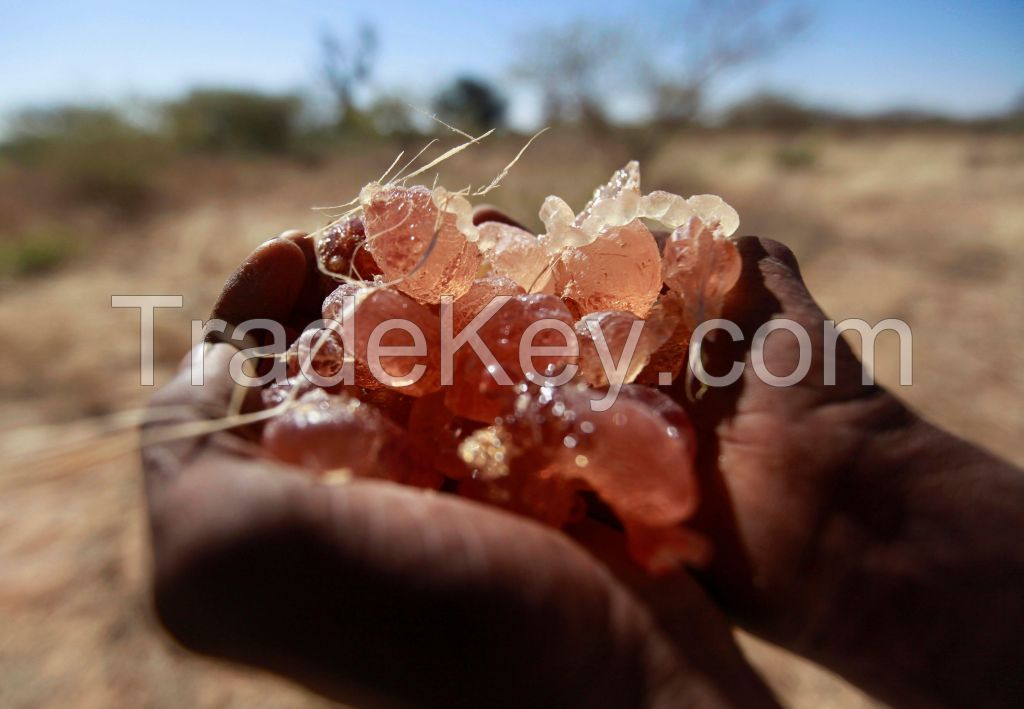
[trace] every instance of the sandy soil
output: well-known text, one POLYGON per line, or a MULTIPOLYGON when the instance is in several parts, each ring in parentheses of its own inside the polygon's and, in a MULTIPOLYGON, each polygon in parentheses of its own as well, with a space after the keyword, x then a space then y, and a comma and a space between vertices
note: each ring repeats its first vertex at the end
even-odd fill
MULTIPOLYGON (((307 207, 348 201, 365 180, 381 173, 395 153, 383 147, 309 166, 278 162, 182 164, 166 176, 165 189, 177 197, 135 222, 114 227, 79 260, 57 273, 0 285, 0 331, 18 334, 6 340, 0 370, 0 456, 9 461, 0 483, 0 705, 315 706, 321 701, 281 681, 189 656, 164 639, 151 618, 146 591, 147 555, 138 466, 134 454, 115 455, 133 443, 130 436, 77 448, 67 455, 40 462, 34 455, 58 442, 93 441, 110 414, 138 409, 152 392, 139 386, 138 313, 109 307, 111 294, 181 293, 186 307, 159 312, 157 319, 157 382, 164 381, 190 341, 189 319, 203 317, 226 274, 252 247, 288 227, 314 228, 323 220, 307 207)), ((722 194, 740 210, 743 231, 789 242, 799 256, 811 290, 834 318, 903 318, 914 332, 913 386, 897 387, 901 396, 937 423, 1018 462, 1024 462, 1020 436, 1024 379, 1020 346, 1024 330, 1024 138, 935 133, 927 136, 811 136, 798 139, 814 164, 794 169, 780 166, 780 139, 759 135, 683 137, 670 142, 645 165, 646 187, 722 194)), ((580 205, 590 188, 629 157, 629 149, 615 144, 596 151, 579 140, 544 142, 526 156, 491 200, 537 225, 535 211, 544 195, 555 192, 580 205)), ((873 702, 831 676, 758 641, 744 637, 742 644, 790 707, 867 706, 873 702)), ((444 184, 486 183, 517 150, 511 143, 498 143, 445 170, 444 184)), ((896 387, 898 358, 895 336, 881 337, 874 367, 881 382, 896 387)))

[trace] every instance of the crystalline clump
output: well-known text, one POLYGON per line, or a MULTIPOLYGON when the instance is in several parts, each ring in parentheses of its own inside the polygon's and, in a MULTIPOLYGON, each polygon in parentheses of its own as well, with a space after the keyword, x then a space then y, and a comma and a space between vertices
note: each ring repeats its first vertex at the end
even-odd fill
POLYGON ((654 236, 640 220, 634 220, 623 226, 606 228, 593 242, 581 247, 565 249, 555 269, 556 291, 564 298, 575 302, 583 314, 607 310, 625 310, 644 318, 656 300, 662 287, 661 258, 654 236))
POLYGON ((512 440, 509 429, 500 424, 479 429, 464 439, 458 449, 459 456, 471 473, 470 477, 459 481, 457 490, 460 495, 508 509, 557 527, 582 518, 585 513, 585 506, 579 494, 587 488, 581 481, 549 474, 544 470, 531 470, 525 475, 521 469, 513 473, 512 466, 520 454, 520 447, 512 440))
POLYGON ((458 447, 458 454, 462 461, 472 472, 472 477, 478 480, 493 481, 506 477, 510 474, 509 464, 511 441, 507 441, 501 429, 495 426, 488 426, 477 430, 461 441, 458 447))
MULTIPOLYGON (((454 354, 454 382, 445 389, 445 405, 455 414, 475 421, 490 423, 507 412, 519 389, 526 390, 530 379, 522 364, 520 345, 528 328, 535 323, 544 320, 561 322, 571 335, 573 320, 571 313, 561 300, 551 294, 515 295, 505 303, 476 331, 493 357, 493 362, 485 362, 469 344, 464 345, 454 354), (507 377, 507 383, 501 383, 502 373, 507 377)), ((539 354, 528 362, 541 377, 556 376, 566 364, 575 362, 573 355, 539 354)), ((535 332, 531 343, 537 348, 564 348, 567 344, 564 334, 547 327, 535 332)))
POLYGON ((651 353, 649 361, 635 381, 642 384, 656 385, 668 383, 662 380, 664 375, 668 375, 669 381, 674 381, 687 363, 689 342, 692 330, 684 316, 685 307, 682 296, 670 290, 661 295, 647 318, 647 326, 657 331, 661 344, 651 353))
POLYGON ((365 232, 362 218, 356 217, 339 224, 335 224, 328 228, 316 244, 316 253, 324 269, 329 273, 358 278, 367 281, 372 280, 374 276, 381 274, 380 269, 366 248, 365 232))
POLYGON ((664 191, 653 191, 642 198, 639 210, 641 216, 658 222, 664 226, 672 229, 685 223, 694 214, 694 210, 683 197, 664 191))
MULTIPOLYGON (((467 218, 460 206, 458 214, 439 210, 430 191, 425 187, 380 186, 373 183, 361 191, 360 200, 363 209, 368 249, 383 273, 385 280, 422 303, 438 303, 441 295, 459 296, 468 289, 482 262, 482 255, 477 247, 458 226, 467 218)), ((447 205, 459 204, 455 199, 447 205)))
POLYGON ((591 200, 575 218, 574 225, 582 228, 586 233, 596 235, 608 227, 621 226, 636 218, 641 200, 639 162, 631 161, 623 168, 614 173, 608 183, 596 189, 591 200))
POLYGON ((707 224, 718 223, 717 232, 720 236, 731 236, 739 227, 739 217, 736 211, 717 195, 696 195, 686 199, 674 194, 662 191, 653 191, 641 199, 638 211, 638 216, 654 221, 671 230, 683 226, 691 217, 698 217, 707 224))
POLYGON ((474 281, 467 292, 453 302, 452 306, 453 326, 453 335, 460 333, 467 325, 497 297, 525 294, 525 290, 510 278, 498 275, 489 275, 474 281))
POLYGON ((570 386, 524 394, 517 401, 514 414, 500 423, 497 437, 516 442, 508 451, 509 478, 577 483, 594 491, 616 514, 626 530, 630 551, 635 559, 653 573, 661 573, 684 563, 701 563, 707 561, 708 546, 698 537, 678 526, 692 515, 697 505, 697 485, 694 470, 695 449, 693 432, 684 410, 655 389, 633 395, 636 385, 627 385, 610 409, 595 412, 590 405, 595 392, 570 386))
POLYGON ((539 239, 549 254, 557 255, 567 248, 586 245, 597 235, 587 233, 581 228, 574 224, 575 216, 572 210, 566 202, 557 196, 548 196, 544 201, 540 210, 539 216, 547 231, 539 239))
POLYGON ((691 439, 642 402, 626 397, 619 398, 608 410, 594 411, 590 405, 595 395, 583 387, 542 388, 537 394, 524 394, 516 405, 515 414, 503 423, 520 449, 511 465, 513 471, 520 463, 535 470, 546 468, 552 475, 583 480, 624 518, 644 521, 648 525, 661 527, 680 523, 692 514, 696 506, 696 482, 693 470, 694 450, 690 447, 691 439))
POLYGON ((682 297, 684 322, 691 333, 703 320, 720 318, 726 293, 738 282, 742 265, 740 255, 733 242, 719 235, 721 231, 715 222, 707 224, 697 217, 692 217, 685 224, 674 231, 665 246, 664 255, 664 284, 682 297))
POLYGON ((490 266, 493 274, 509 278, 516 282, 524 291, 533 293, 550 292, 553 287, 553 277, 550 257, 541 241, 529 232, 514 226, 498 222, 484 222, 479 228, 481 241, 493 244, 490 253, 490 266))
POLYGON ((408 419, 408 431, 419 456, 445 475, 456 480, 470 478, 473 470, 468 467, 459 453, 459 445, 475 431, 481 428, 481 424, 455 415, 444 405, 444 393, 440 392, 414 400, 408 419))
POLYGON ((367 387, 390 386, 409 396, 421 396, 440 388, 440 322, 436 314, 406 295, 383 287, 343 284, 324 300, 323 318, 337 322, 342 330, 351 332, 356 384, 367 387), (397 327, 389 329, 381 335, 378 344, 381 350, 376 361, 370 361, 371 337, 378 326, 389 320, 406 323, 422 332, 425 355, 387 355, 384 348, 411 347, 415 345, 414 334, 397 327), (422 374, 417 380, 413 369, 422 365, 422 374), (379 362, 380 372, 372 370, 379 362))
POLYGON ((632 160, 623 168, 615 172, 609 182, 595 190, 593 197, 579 214, 574 215, 571 208, 561 198, 550 196, 546 198, 539 213, 547 233, 539 237, 550 253, 556 254, 567 248, 583 246, 595 240, 601 232, 611 227, 622 226, 638 218, 652 220, 671 230, 683 226, 690 217, 697 216, 707 224, 718 223, 717 232, 720 236, 731 236, 739 227, 739 217, 736 211, 719 197, 714 195, 696 195, 687 199, 671 193, 657 190, 645 195, 641 194, 639 164, 632 160))
POLYGON ((735 233, 739 226, 740 220, 737 211, 718 196, 705 194, 692 196, 687 201, 688 205, 692 208, 695 215, 706 225, 718 225, 713 229, 718 236, 727 237, 735 233))
MULTIPOLYGON (((692 331, 702 320, 721 316, 727 294, 740 277, 741 259, 730 237, 740 224, 735 210, 713 194, 685 198, 661 190, 642 195, 638 163, 630 162, 599 188, 578 215, 560 197, 547 197, 539 213, 546 232, 539 236, 501 222, 474 225, 468 190, 404 186, 404 177, 365 186, 352 217, 329 228, 316 247, 326 289, 322 315, 352 329, 339 335, 318 329, 301 334, 285 356, 289 379, 268 386, 261 394, 270 419, 263 431, 263 445, 272 456, 324 476, 371 476, 452 492, 563 528, 598 508, 622 524, 630 556, 653 575, 709 561, 708 540, 683 526, 693 517, 698 494, 695 470, 696 437, 686 410, 652 385, 666 385, 685 366, 692 331), (412 324, 426 340, 426 355, 378 351, 380 368, 370 353, 374 329, 400 321, 412 324), (455 335, 463 333, 497 296, 504 302, 453 355, 442 370, 441 323, 451 316, 455 335), (308 369, 327 378, 353 367, 355 383, 312 382, 300 375, 298 362, 309 359, 308 369), (535 347, 532 360, 520 348, 528 329, 535 347), (638 336, 628 362, 622 359, 632 331, 638 336), (443 294, 454 296, 451 313, 440 302, 443 294), (426 368, 417 382, 410 374, 414 364, 426 368), (672 232, 656 239, 647 224, 672 232), (451 369, 454 380, 442 388, 441 377, 451 369), (618 393, 611 407, 596 404, 618 393), (493 359, 476 350, 481 342, 493 359)), ((412 333, 391 328, 378 344, 391 348, 415 345, 412 333)))
POLYGON ((653 352, 660 347, 669 334, 658 323, 644 322, 632 313, 624 311, 605 311, 585 315, 574 327, 579 343, 579 377, 592 387, 606 387, 611 383, 609 377, 613 368, 603 363, 599 349, 603 346, 605 358, 621 367, 626 345, 630 342, 631 332, 638 328, 633 350, 623 373, 620 384, 633 382, 648 363, 653 352))
POLYGON ((549 196, 545 200, 540 211, 540 218, 548 232, 540 238, 550 253, 557 254, 565 249, 585 246, 598 238, 601 233, 612 227, 620 227, 632 221, 638 216, 641 203, 639 163, 632 161, 623 168, 615 172, 609 182, 596 189, 591 200, 578 215, 574 215, 568 204, 556 196, 549 196))
POLYGON ((331 377, 341 370, 345 360, 344 346, 341 337, 336 333, 328 329, 308 329, 303 332, 288 349, 285 358, 287 375, 291 377, 301 374, 314 374, 326 378, 331 377))
POLYGON ((451 192, 441 186, 437 186, 432 191, 433 204, 446 213, 454 215, 456 228, 463 234, 467 241, 478 242, 480 238, 479 232, 473 221, 473 208, 467 198, 462 194, 451 192))
POLYGON ((294 463, 320 474, 343 469, 353 476, 370 477, 401 475, 400 460, 386 454, 388 450, 394 450, 401 438, 401 430, 377 411, 359 400, 345 395, 331 395, 320 389, 314 389, 299 397, 297 404, 280 416, 270 421, 263 431, 263 445, 274 456, 284 461, 294 463))

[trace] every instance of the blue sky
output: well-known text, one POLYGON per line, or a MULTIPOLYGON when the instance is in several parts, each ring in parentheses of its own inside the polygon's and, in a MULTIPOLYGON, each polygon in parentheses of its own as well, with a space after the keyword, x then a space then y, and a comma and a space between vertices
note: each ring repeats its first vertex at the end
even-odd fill
MULTIPOLYGON (((72 100, 116 101, 175 95, 191 85, 234 85, 276 90, 307 89, 315 84, 318 30, 328 25, 344 35, 346 28, 363 19, 375 24, 382 40, 376 82, 423 97, 454 72, 470 72, 497 80, 511 89, 517 121, 527 125, 535 115, 536 103, 527 92, 508 85, 508 66, 516 59, 521 40, 531 29, 587 15, 635 28, 677 21, 679 1, 661 0, 624 4, 576 0, 527 0, 481 3, 435 0, 431 2, 329 2, 325 0, 193 2, 160 3, 119 0, 31 3, 0 0, 0 114, 26 105, 72 100)), ((810 101, 860 111, 910 106, 972 116, 1002 110, 1024 93, 1024 0, 962 2, 911 0, 837 0, 809 4, 814 19, 806 33, 780 53, 732 75, 716 87, 715 103, 722 105, 753 90, 765 88, 789 93, 810 101)))

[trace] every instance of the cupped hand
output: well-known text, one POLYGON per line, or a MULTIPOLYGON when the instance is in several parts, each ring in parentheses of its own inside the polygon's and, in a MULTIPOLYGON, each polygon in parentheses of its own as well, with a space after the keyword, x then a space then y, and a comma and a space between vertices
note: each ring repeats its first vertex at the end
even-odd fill
POLYGON ((815 615, 814 608, 830 603, 819 562, 837 546, 850 546, 841 552, 852 554, 860 540, 839 530, 839 519, 848 512, 843 495, 853 492, 855 473, 871 452, 888 444, 915 419, 897 399, 879 386, 862 384, 862 365, 842 338, 835 344, 835 384, 825 384, 826 316, 808 292, 793 253, 782 244, 765 238, 745 237, 735 241, 744 263, 740 280, 727 297, 722 317, 738 325, 743 337, 738 341, 722 330, 704 344, 705 369, 721 377, 739 362, 744 372, 733 385, 706 388, 700 396, 687 396, 685 378, 677 380, 672 393, 689 411, 698 433, 698 466, 703 495, 696 525, 711 536, 716 549, 712 564, 704 576, 716 596, 732 614, 775 639, 790 645, 815 615), (781 329, 763 341, 760 361, 771 375, 784 378, 797 370, 802 356, 810 358, 807 374, 790 386, 777 386, 755 368, 754 333, 768 321, 785 319, 806 334, 806 350, 803 356, 797 336, 781 329))
MULTIPOLYGON (((684 703, 770 705, 773 698, 736 649, 724 618, 685 574, 674 582, 672 609, 657 617, 608 568, 560 532, 468 500, 371 479, 330 486, 267 458, 243 434, 208 432, 177 439, 170 435, 183 424, 197 430, 225 415, 234 390, 227 364, 236 349, 224 343, 206 346, 204 386, 193 386, 184 370, 153 399, 156 409, 176 412, 176 420, 148 427, 143 455, 152 537, 156 607, 163 624, 188 648, 282 673, 332 698, 369 705, 487 705, 675 706, 684 703)), ((260 246, 229 281, 212 315, 235 323, 257 316, 298 323, 317 316, 319 280, 309 238, 291 233, 260 246)), ((593 549, 608 532, 598 529, 588 539, 593 549)))

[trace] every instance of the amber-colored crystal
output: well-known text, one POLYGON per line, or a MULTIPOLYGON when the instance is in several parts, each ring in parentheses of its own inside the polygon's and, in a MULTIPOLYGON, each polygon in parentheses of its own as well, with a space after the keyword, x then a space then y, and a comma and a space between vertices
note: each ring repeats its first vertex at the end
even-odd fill
POLYGON ((632 383, 670 333, 659 326, 660 322, 645 322, 628 311, 604 311, 586 315, 574 325, 580 346, 579 361, 579 378, 592 387, 606 387, 613 381, 613 374, 619 373, 618 383, 632 383), (628 360, 623 360, 627 346, 632 342, 631 354, 628 360))
MULTIPOLYGON (((520 360, 520 347, 524 334, 532 324, 545 320, 562 323, 568 331, 569 339, 563 333, 547 327, 536 332, 532 342, 535 347, 565 347, 572 344, 572 316, 560 299, 549 294, 515 295, 499 309, 477 332, 494 359, 487 363, 466 343, 454 355, 454 381, 446 391, 446 404, 452 412, 472 420, 489 423, 508 412, 514 399, 530 383, 520 360), (502 384, 500 372, 508 378, 502 384)), ((576 361, 573 355, 542 355, 531 358, 532 369, 540 378, 555 376, 561 373, 565 364, 576 361)))
POLYGON ((365 231, 362 219, 357 216, 341 223, 333 225, 326 229, 316 244, 316 252, 323 269, 331 273, 371 282, 373 277, 382 273, 379 267, 366 247, 365 231))
POLYGON ((337 322, 342 330, 350 329, 355 365, 355 383, 361 386, 388 386, 410 396, 421 396, 440 388, 440 323, 436 314, 406 295, 390 289, 381 287, 342 284, 324 302, 323 317, 337 322), (404 329, 393 327, 381 331, 378 341, 379 371, 375 373, 370 359, 372 334, 387 321, 396 321, 414 332, 418 330, 423 335, 421 355, 387 354, 382 348, 398 347, 415 348, 417 336, 404 329), (416 378, 416 366, 422 366, 422 375, 416 378))
POLYGON ((395 288, 411 296, 421 303, 439 303, 441 295, 460 296, 467 291, 482 264, 482 256, 475 243, 470 242, 456 225, 456 216, 450 212, 441 212, 434 203, 430 190, 421 186, 411 187, 383 186, 370 194, 363 205, 367 247, 381 270, 386 281, 393 283, 395 288))
POLYGON ((513 296, 525 293, 524 289, 511 279, 507 277, 495 275, 489 275, 474 281, 467 292, 454 301, 452 308, 453 316, 453 334, 458 334, 489 304, 498 296, 513 296))
POLYGON ((691 332, 703 321, 721 317, 725 295, 738 281, 742 266, 741 258, 733 241, 715 234, 716 224, 707 225, 697 217, 692 217, 681 227, 674 231, 665 245, 663 266, 665 284, 682 297, 684 322, 691 332))
POLYGON ((458 451, 459 444, 474 431, 480 428, 481 424, 455 415, 444 406, 444 393, 440 392, 414 400, 408 422, 408 432, 415 448, 421 457, 437 470, 452 478, 459 479, 471 477, 472 471, 461 458, 458 451))
POLYGON ((512 279, 526 292, 537 293, 550 293, 553 289, 552 258, 536 236, 520 228, 499 222, 486 222, 479 227, 482 242, 487 241, 494 243, 489 259, 492 273, 512 279))
POLYGON ((620 227, 609 227, 600 233, 594 241, 584 246, 566 249, 555 272, 557 291, 562 297, 571 299, 578 304, 583 314, 608 310, 625 310, 645 318, 662 288, 661 255, 654 237, 642 222, 635 220, 620 227))

